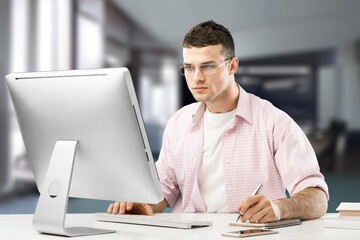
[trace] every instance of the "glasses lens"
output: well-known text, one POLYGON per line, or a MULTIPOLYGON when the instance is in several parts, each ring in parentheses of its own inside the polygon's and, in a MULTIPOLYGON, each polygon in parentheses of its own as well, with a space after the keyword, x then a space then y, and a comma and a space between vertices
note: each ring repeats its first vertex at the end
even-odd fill
POLYGON ((210 65, 206 65, 208 66, 203 66, 205 67, 201 68, 201 72, 204 74, 209 75, 211 75, 215 73, 217 69, 217 66, 210 65))
POLYGON ((179 73, 183 76, 185 76, 185 70, 183 66, 182 66, 180 67, 179 68, 179 73))

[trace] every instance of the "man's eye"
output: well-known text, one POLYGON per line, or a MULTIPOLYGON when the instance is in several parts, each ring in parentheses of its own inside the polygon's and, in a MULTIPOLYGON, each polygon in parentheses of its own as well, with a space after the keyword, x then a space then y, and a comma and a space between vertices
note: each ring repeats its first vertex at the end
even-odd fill
POLYGON ((184 68, 185 70, 190 71, 194 70, 194 67, 192 66, 184 66, 184 68))
POLYGON ((212 65, 204 65, 200 67, 202 68, 201 69, 204 71, 208 70, 212 70, 216 68, 216 66, 212 65))

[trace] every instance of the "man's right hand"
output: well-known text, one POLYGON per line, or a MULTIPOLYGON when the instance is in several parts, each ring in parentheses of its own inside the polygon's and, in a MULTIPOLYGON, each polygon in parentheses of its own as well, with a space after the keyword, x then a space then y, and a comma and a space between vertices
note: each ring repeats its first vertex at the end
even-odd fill
POLYGON ((125 202, 117 201, 115 202, 110 204, 107 210, 107 213, 118 214, 136 214, 149 215, 153 215, 154 213, 152 208, 149 204, 139 203, 125 202))

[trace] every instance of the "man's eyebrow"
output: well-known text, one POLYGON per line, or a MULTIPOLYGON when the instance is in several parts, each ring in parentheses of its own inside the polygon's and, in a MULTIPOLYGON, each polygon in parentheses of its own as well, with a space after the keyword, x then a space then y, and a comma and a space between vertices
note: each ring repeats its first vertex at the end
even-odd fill
MULTIPOLYGON (((210 61, 208 61, 200 63, 200 65, 214 64, 217 62, 212 60, 210 61)), ((192 65, 190 66, 194 65, 189 63, 184 62, 183 65, 188 65, 186 66, 192 65)))
POLYGON ((217 62, 215 61, 206 61, 208 62, 203 62, 199 65, 203 65, 214 64, 217 62))

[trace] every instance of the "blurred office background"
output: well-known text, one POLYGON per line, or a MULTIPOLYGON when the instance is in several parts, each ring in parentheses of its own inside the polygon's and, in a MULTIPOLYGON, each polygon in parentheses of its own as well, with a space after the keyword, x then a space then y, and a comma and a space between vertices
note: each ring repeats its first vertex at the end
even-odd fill
MULTIPOLYGON (((247 1, 235 0, 219 1, 213 0, 183 1, 155 0, 150 1, 130 0, 1 0, 0 5, 0 78, 11 72, 36 71, 114 67, 129 67, 134 81, 154 156, 159 154, 163 130, 168 119, 180 107, 193 101, 184 80, 178 73, 178 68, 182 62, 182 39, 186 32, 197 23, 212 19, 228 27, 235 39, 236 54, 240 59, 240 66, 235 78, 246 90, 271 101, 275 105, 289 114, 302 128, 313 145, 330 190, 329 212, 334 212, 337 205, 342 201, 360 201, 360 102, 360 0, 257 0, 247 1)), ((37 202, 38 194, 9 96, 3 79, 0 83, 0 213, 33 213, 37 202)), ((85 212, 104 211, 108 202, 102 201, 71 199, 69 212, 85 212)))

